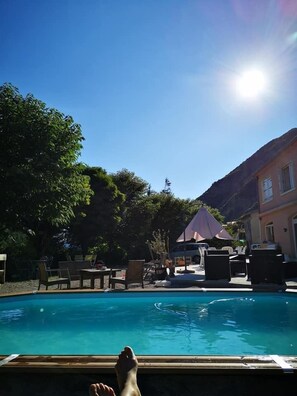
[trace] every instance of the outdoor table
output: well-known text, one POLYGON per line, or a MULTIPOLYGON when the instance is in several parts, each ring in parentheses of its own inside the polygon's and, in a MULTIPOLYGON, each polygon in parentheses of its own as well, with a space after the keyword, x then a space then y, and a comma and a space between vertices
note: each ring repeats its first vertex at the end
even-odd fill
POLYGON ((113 269, 109 268, 103 269, 95 269, 91 268, 93 269, 81 269, 80 272, 80 288, 83 288, 83 285, 84 279, 90 279, 91 281, 91 289, 94 289, 95 281, 95 279, 100 279, 100 288, 104 288, 104 276, 108 275, 115 276, 117 271, 121 271, 121 269, 113 269))

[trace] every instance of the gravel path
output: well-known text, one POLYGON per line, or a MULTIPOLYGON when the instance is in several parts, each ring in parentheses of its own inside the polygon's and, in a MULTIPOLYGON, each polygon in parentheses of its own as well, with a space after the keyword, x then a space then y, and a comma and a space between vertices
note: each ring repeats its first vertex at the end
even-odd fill
POLYGON ((3 284, 0 284, 0 294, 14 293, 25 292, 36 291, 38 288, 38 280, 27 280, 29 281, 13 282, 7 282, 3 284))
MULTIPOLYGON (((0 284, 0 294, 18 293, 27 292, 33 292, 38 290, 38 286, 39 280, 28 280, 27 281, 11 282, 7 282, 3 284, 0 284)), ((71 281, 71 290, 76 290, 80 289, 80 281, 71 281)), ((151 288, 153 285, 145 281, 145 288, 151 288)), ((108 288, 108 279, 106 276, 104 288, 108 288)), ((99 284, 97 279, 95 285, 96 291, 101 289, 98 289, 99 284)), ((48 290, 54 290, 58 287, 56 286, 50 286, 48 290)), ((46 290, 44 285, 42 285, 40 291, 46 290)), ((123 288, 122 285, 117 285, 116 288, 123 288)), ((87 289, 88 287, 85 280, 86 286, 83 288, 87 289)), ((63 285, 63 289, 65 289, 65 285, 63 285)))
MULTIPOLYGON (((18 293, 27 292, 33 292, 38 290, 38 286, 39 282, 38 280, 27 280, 29 281, 11 282, 7 282, 4 284, 0 284, 0 294, 18 293)), ((71 281, 71 289, 75 290, 79 289, 79 281, 71 281)), ((48 290, 54 290, 58 288, 59 287, 55 285, 53 286, 49 286, 48 290)), ((45 286, 41 285, 40 291, 46 290, 45 286)), ((65 287, 67 286, 63 285, 63 289, 67 288, 65 287)), ((105 287, 107 287, 107 279, 105 287)))

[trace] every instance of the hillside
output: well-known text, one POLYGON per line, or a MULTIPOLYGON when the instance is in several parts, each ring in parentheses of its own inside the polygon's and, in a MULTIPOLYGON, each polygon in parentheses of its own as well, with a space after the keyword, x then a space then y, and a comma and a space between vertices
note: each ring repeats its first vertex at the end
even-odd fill
POLYGON ((223 178, 213 183, 211 187, 198 198, 198 199, 215 208, 218 208, 227 221, 237 220, 243 214, 250 209, 258 206, 258 197, 256 177, 255 176, 259 169, 263 166, 292 141, 297 137, 297 128, 293 128, 278 138, 274 139, 262 147, 254 154, 223 178))

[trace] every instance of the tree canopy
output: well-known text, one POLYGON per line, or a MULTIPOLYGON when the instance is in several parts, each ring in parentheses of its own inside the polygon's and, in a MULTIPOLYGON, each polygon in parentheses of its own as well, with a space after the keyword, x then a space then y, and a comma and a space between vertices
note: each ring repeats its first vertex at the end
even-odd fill
POLYGON ((89 205, 83 205, 78 207, 76 211, 76 216, 72 223, 69 234, 71 242, 75 245, 79 246, 84 254, 88 253, 89 249, 99 245, 103 241, 110 240, 121 219, 120 213, 124 199, 124 195, 119 191, 112 178, 106 171, 98 167, 89 168, 84 169, 84 174, 90 177, 90 183, 93 194, 89 205))
POLYGON ((0 89, 0 178, 1 194, 0 221, 1 227, 19 231, 29 231, 33 233, 42 225, 47 224, 51 227, 57 227, 68 223, 74 215, 73 209, 82 202, 88 203, 91 193, 88 176, 82 174, 83 166, 77 162, 82 146, 83 137, 81 131, 80 125, 74 123, 73 119, 52 108, 47 108, 43 102, 35 98, 30 94, 24 97, 19 93, 18 89, 9 84, 4 84, 0 89))

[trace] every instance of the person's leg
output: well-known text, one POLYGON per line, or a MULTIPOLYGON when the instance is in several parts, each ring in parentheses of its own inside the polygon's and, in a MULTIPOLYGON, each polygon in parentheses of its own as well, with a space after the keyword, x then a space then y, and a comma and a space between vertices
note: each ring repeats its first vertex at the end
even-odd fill
POLYGON ((120 354, 117 362, 115 366, 115 370, 117 375, 117 379, 120 391, 122 396, 141 396, 141 394, 137 384, 137 378, 138 362, 136 357, 131 347, 126 346, 120 354))
POLYGON ((115 396, 115 392, 114 392, 113 388, 110 387, 102 383, 94 383, 96 384, 91 384, 89 388, 89 395, 92 396, 115 396))
MULTIPOLYGON (((120 354, 116 363, 115 368, 118 384, 120 391, 120 396, 141 396, 141 394, 137 384, 137 378, 138 362, 136 357, 132 349, 127 346, 120 354)), ((89 396, 115 396, 114 389, 102 383, 96 383, 90 385, 89 390, 89 396)))

